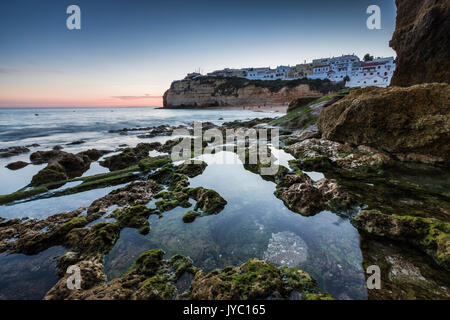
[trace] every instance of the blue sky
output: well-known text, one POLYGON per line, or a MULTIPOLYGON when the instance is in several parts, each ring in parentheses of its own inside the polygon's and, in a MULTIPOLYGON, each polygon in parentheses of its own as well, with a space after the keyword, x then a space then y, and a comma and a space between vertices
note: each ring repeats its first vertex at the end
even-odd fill
POLYGON ((206 72, 227 67, 246 67, 294 65, 314 58, 354 53, 361 57, 368 52, 376 56, 391 56, 396 54, 388 45, 395 26, 395 0, 343 0, 287 1, 243 0, 211 1, 87 0, 38 0, 16 0, 0 3, 0 106, 66 106, 161 105, 161 96, 173 80, 183 78, 185 74, 199 68, 206 72), (371 3, 381 7, 382 30, 370 30, 366 28, 366 9, 371 3), (76 3, 81 9, 81 30, 67 30, 66 25, 66 7, 76 3))

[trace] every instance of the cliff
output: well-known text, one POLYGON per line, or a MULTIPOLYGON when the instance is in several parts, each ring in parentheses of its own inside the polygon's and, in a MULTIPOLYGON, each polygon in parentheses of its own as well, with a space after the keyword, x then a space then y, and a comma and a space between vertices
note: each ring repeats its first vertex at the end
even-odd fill
POLYGON ((242 78, 233 78, 204 77, 191 80, 186 80, 174 81, 169 90, 166 91, 163 97, 163 104, 165 108, 188 107, 236 106, 272 105, 277 104, 288 103, 293 100, 300 97, 313 98, 318 98, 331 92, 335 92, 339 90, 343 87, 343 83, 334 83, 327 80, 315 80, 303 79, 288 81, 275 80, 271 81, 249 80, 242 78))
POLYGON ((399 86, 409 86, 414 84, 434 82, 449 82, 450 78, 450 39, 449 35, 450 25, 450 1, 446 0, 396 0, 397 9, 396 26, 390 45, 397 53, 396 69, 391 84, 399 86))

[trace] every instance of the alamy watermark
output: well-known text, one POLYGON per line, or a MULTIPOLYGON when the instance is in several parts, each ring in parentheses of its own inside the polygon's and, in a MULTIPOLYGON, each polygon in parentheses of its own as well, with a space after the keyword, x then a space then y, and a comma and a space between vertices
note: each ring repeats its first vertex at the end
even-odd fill
POLYGON ((260 175, 274 175, 278 173, 279 167, 278 159, 279 157, 279 130, 276 128, 250 128, 226 129, 222 130, 217 128, 203 130, 202 122, 194 123, 193 130, 193 134, 187 129, 177 129, 173 131, 172 136, 183 137, 181 141, 172 148, 171 157, 173 162, 185 160, 196 163, 200 161, 199 157, 204 157, 210 155, 216 154, 210 162, 217 164, 233 164, 242 163, 245 165, 254 165, 258 166, 260 175), (231 157, 225 153, 218 155, 222 151, 230 152, 237 154, 237 157, 231 157))
POLYGON ((369 30, 380 30, 381 28, 381 10, 379 6, 377 5, 371 5, 367 8, 366 13, 371 15, 367 18, 366 25, 369 30))
POLYGON ((75 265, 72 265, 67 268, 66 273, 71 274, 67 279, 66 282, 67 288, 70 290, 80 290, 81 288, 81 271, 79 266, 75 265))
POLYGON ((70 15, 71 16, 67 17, 66 22, 67 29, 72 30, 80 30, 81 28, 81 10, 79 6, 77 5, 71 5, 67 7, 66 13, 70 15))

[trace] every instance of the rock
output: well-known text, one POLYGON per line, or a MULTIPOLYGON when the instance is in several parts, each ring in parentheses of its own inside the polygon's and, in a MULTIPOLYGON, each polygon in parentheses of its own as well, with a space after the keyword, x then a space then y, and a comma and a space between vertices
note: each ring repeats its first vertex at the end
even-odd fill
POLYGON ((319 117, 318 124, 319 129, 322 133, 322 138, 339 142, 357 145, 367 145, 386 152, 397 154, 407 154, 412 153, 433 156, 436 162, 446 162, 450 157, 450 85, 433 83, 412 86, 407 88, 394 87, 386 88, 369 87, 353 91, 346 97, 328 107, 323 109, 319 117))
POLYGON ((433 218, 427 218, 408 216, 387 215, 377 210, 363 210, 352 222, 358 229, 370 235, 383 238, 405 242, 414 246, 431 256, 437 263, 448 271, 450 271, 450 223, 433 218))
POLYGON ((398 86, 408 86, 416 84, 431 82, 449 82, 450 76, 450 41, 448 33, 450 29, 450 3, 447 1, 431 0, 396 0, 397 9, 396 28, 389 45, 397 52, 396 68, 391 84, 398 86))
POLYGON ((308 248, 305 242, 298 236, 293 233, 288 231, 284 231, 275 234, 273 233, 266 250, 263 255, 263 259, 274 264, 279 266, 296 267, 301 263, 307 261, 308 252, 308 248))
MULTIPOLYGON (((33 176, 30 186, 37 186, 55 182, 59 182, 82 175, 90 167, 91 159, 86 155, 77 155, 61 151, 46 167, 33 176)), ((50 151, 45 153, 40 153, 44 157, 37 156, 33 159, 43 159, 53 153, 50 151)))
MULTIPOLYGON (((426 256, 410 247, 406 245, 400 245, 387 240, 378 241, 363 234, 361 236, 361 250, 363 257, 363 269, 366 270, 370 266, 376 265, 380 267, 381 283, 382 287, 381 290, 367 290, 369 300, 448 300, 450 297, 450 284, 448 278, 448 272, 438 266, 426 256)), ((367 274, 366 278, 371 275, 367 274)))
POLYGON ((60 145, 56 145, 51 149, 58 151, 63 149, 64 148, 60 145))
POLYGON ((153 196, 157 192, 162 188, 152 180, 148 180, 146 181, 135 181, 122 188, 114 190, 107 195, 94 201, 88 208, 88 213, 100 211, 106 212, 107 208, 113 205, 123 206, 127 205, 132 206, 140 204, 146 204, 153 196))
POLYGON ((294 100, 293 104, 295 107, 290 110, 288 110, 287 114, 281 117, 271 120, 268 124, 275 126, 280 126, 284 128, 297 130, 306 129, 310 130, 315 124, 322 109, 335 102, 347 95, 350 91, 350 89, 344 89, 340 91, 323 97, 322 97, 302 106, 294 100))
POLYGON ((323 178, 316 183, 299 169, 294 173, 286 173, 277 184, 275 194, 279 199, 283 200, 284 204, 291 210, 305 216, 312 216, 326 209, 336 212, 340 212, 343 210, 349 210, 356 205, 356 201, 352 195, 338 184, 336 180, 323 178))
MULTIPOLYGON (((103 271, 103 261, 97 257, 93 257, 82 261, 75 264, 80 270, 82 276, 81 287, 82 290, 87 290, 97 285, 103 284, 106 280, 106 277, 103 271)), ((48 291, 43 300, 59 300, 68 299, 74 291, 76 292, 77 290, 72 290, 68 289, 67 285, 68 277, 72 274, 65 274, 58 282, 55 286, 48 291)))
POLYGON ((319 98, 321 97, 313 96, 315 97, 302 97, 295 99, 290 102, 288 106, 287 113, 299 108, 302 107, 306 106, 312 102, 313 102, 319 98))
POLYGON ((276 196, 282 200, 289 209, 305 216, 311 216, 316 214, 325 209, 325 200, 320 190, 310 183, 295 183, 287 187, 281 188, 277 188, 276 196))
POLYGON ((101 161, 99 165, 106 167, 112 171, 124 169, 139 163, 139 161, 149 156, 149 152, 156 149, 161 144, 157 143, 152 144, 144 143, 139 143, 136 147, 132 148, 127 148, 120 154, 105 158, 105 160, 101 161))
MULTIPOLYGON (((78 263, 83 273, 83 269, 90 268, 88 284, 80 290, 68 290, 66 284, 67 276, 61 279, 47 294, 45 300, 60 299, 95 300, 170 300, 180 298, 189 293, 179 291, 183 287, 178 285, 179 279, 192 279, 197 270, 192 264, 191 260, 178 254, 167 260, 163 260, 164 251, 157 249, 152 249, 139 256, 135 263, 125 275, 121 278, 104 283, 104 275, 100 264, 98 265, 96 261, 92 262, 92 258, 78 263), (184 277, 189 273, 192 277, 184 277)), ((191 285, 187 282, 187 291, 191 285)))
POLYGON ((342 83, 337 84, 326 80, 319 80, 301 79, 290 81, 254 81, 241 78, 202 77, 201 79, 174 81, 171 85, 170 89, 166 91, 163 97, 163 103, 165 108, 182 107, 199 107, 222 106, 239 106, 258 105, 262 106, 276 104, 287 103, 296 98, 307 96, 308 97, 319 97, 332 91, 336 92, 342 88, 342 83))
POLYGON ((164 165, 171 164, 172 161, 170 157, 166 156, 158 156, 154 157, 151 157, 145 158, 139 161, 139 167, 142 171, 146 173, 159 168, 163 167, 164 165))
POLYGON ((13 162, 6 165, 6 169, 7 168, 11 170, 18 170, 27 166, 29 163, 22 161, 15 161, 17 162, 13 162))
POLYGON ((301 131, 293 134, 289 136, 285 139, 283 141, 286 147, 287 146, 288 146, 298 142, 301 142, 308 139, 316 138, 316 139, 321 137, 321 134, 317 131, 307 130, 303 130, 301 131))
POLYGON ((55 163, 50 164, 45 168, 41 170, 35 175, 33 177, 30 186, 38 186, 47 184, 51 183, 60 182, 65 183, 63 182, 69 178, 64 169, 61 165, 55 162, 55 163))
POLYGON ((71 229, 82 227, 99 217, 97 214, 87 215, 80 215, 86 209, 83 207, 73 211, 56 214, 42 220, 34 220, 30 219, 24 220, 16 219, 12 220, 8 220, 0 224, 0 252, 6 251, 9 253, 15 253, 36 254, 54 245, 60 245, 64 243, 64 238, 71 229), (11 242, 7 241, 14 236, 18 240, 11 242))
POLYGON ((34 164, 41 164, 46 163, 55 159, 59 156, 62 151, 58 150, 51 150, 47 151, 39 151, 33 152, 30 156, 30 161, 34 164))
POLYGON ((151 214, 155 213, 155 209, 150 209, 143 205, 134 205, 136 206, 121 208, 123 209, 116 209, 109 217, 115 218, 120 227, 122 228, 126 227, 131 228, 137 228, 141 234, 145 235, 150 232, 150 224, 148 218, 151 214))
POLYGON ((200 209, 203 213, 208 214, 216 214, 222 211, 226 205, 227 201, 221 197, 219 193, 211 189, 206 189, 202 187, 193 188, 189 189, 188 193, 190 197, 197 201, 196 206, 195 204, 194 210, 200 209))
POLYGON ((148 131, 146 134, 136 136, 139 138, 152 138, 158 136, 166 136, 171 135, 174 129, 174 128, 165 125, 161 125, 151 129, 149 133, 148 131))
POLYGON ((206 274, 201 270, 196 273, 192 285, 191 298, 197 300, 233 300, 276 299, 289 299, 294 291, 298 293, 297 298, 303 300, 314 299, 312 300, 333 299, 328 294, 321 292, 313 278, 303 270, 294 268, 284 268, 278 269, 268 262, 254 258, 252 258, 239 267, 227 267, 222 270, 216 270, 206 274))
POLYGON ((91 162, 96 161, 101 157, 106 154, 113 152, 109 150, 101 150, 93 149, 89 149, 89 150, 81 152, 76 155, 81 156, 88 156, 91 162))
POLYGON ((31 150, 26 147, 18 146, 14 146, 12 147, 4 148, 0 149, 0 158, 5 158, 14 156, 30 152, 30 151, 31 150))
POLYGON ((201 175, 206 168, 208 164, 202 161, 197 163, 197 162, 186 161, 177 167, 177 172, 181 174, 184 174, 191 178, 201 175))
POLYGON ((70 143, 67 143, 67 145, 77 145, 85 143, 87 141, 81 140, 76 140, 78 141, 74 141, 70 143))
POLYGON ((188 223, 190 223, 194 221, 197 217, 201 216, 201 214, 195 211, 191 210, 187 212, 183 215, 183 222, 188 223))
POLYGON ((80 175, 90 167, 91 159, 87 155, 79 154, 75 155, 70 153, 61 153, 49 166, 56 163, 63 167, 65 171, 70 178, 80 175))

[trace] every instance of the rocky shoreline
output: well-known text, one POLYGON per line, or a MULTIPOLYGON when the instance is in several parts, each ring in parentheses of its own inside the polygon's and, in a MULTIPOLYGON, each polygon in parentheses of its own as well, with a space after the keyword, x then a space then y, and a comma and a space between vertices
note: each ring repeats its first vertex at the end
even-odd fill
MULTIPOLYGON (((177 207, 186 208, 182 221, 189 224, 205 215, 219 214, 228 203, 216 191, 200 187, 190 188, 188 179, 201 175, 207 166, 206 162, 174 164, 168 154, 172 147, 186 138, 192 146, 198 137, 192 136, 159 143, 140 143, 136 147, 121 149, 112 156, 106 155, 101 165, 109 168, 111 172, 94 176, 70 178, 69 173, 75 172, 106 151, 91 150, 77 154, 51 150, 31 154, 32 161, 49 162, 47 166, 35 175, 28 189, 0 197, 1 203, 6 204, 13 201, 27 201, 70 194, 111 185, 128 184, 95 201, 88 207, 53 215, 43 220, 17 219, 0 221, 0 252, 36 254, 54 246, 64 246, 69 250, 58 259, 58 271, 62 278, 46 295, 46 299, 186 299, 254 298, 327 299, 331 297, 320 292, 316 284, 300 285, 307 281, 315 281, 301 269, 278 269, 269 263, 261 260, 252 260, 241 266, 207 274, 193 267, 190 259, 181 256, 162 261, 161 251, 152 251, 145 254, 158 257, 154 271, 146 273, 147 266, 137 267, 120 278, 107 283, 103 268, 103 259, 117 241, 123 228, 136 228, 142 235, 151 232, 150 215, 162 216, 166 212, 177 207), (77 265, 87 277, 81 291, 72 292, 65 287, 66 276, 65 269, 70 265, 77 265), (245 273, 249 264, 256 265, 273 277, 261 290, 259 277, 245 273), (216 291, 228 285, 235 287, 234 281, 243 277, 251 282, 234 293, 216 291), (288 285, 290 281, 284 272, 297 274, 294 287, 288 285), (61 169, 62 175, 46 173, 56 167, 61 169), (162 154, 150 158, 147 153, 155 149, 162 154), (182 264, 186 269, 174 273, 174 265, 182 264), (74 181, 82 182, 74 187, 62 187, 74 181), (155 208, 150 208, 145 205, 155 198, 155 208), (177 290, 179 282, 185 283, 184 291, 177 290), (102 217, 111 218, 113 222, 101 221, 102 217)), ((450 201, 448 193, 428 188, 391 175, 392 169, 406 165, 391 154, 363 145, 356 146, 323 139, 313 123, 308 129, 299 131, 283 130, 281 138, 282 148, 296 159, 289 161, 289 167, 280 166, 275 176, 261 176, 274 183, 274 193, 291 210, 305 216, 312 216, 326 209, 350 219, 369 244, 373 241, 382 246, 409 245, 417 255, 421 252, 434 261, 429 263, 434 272, 431 277, 421 277, 418 285, 414 287, 414 296, 423 296, 434 285, 437 276, 440 289, 435 292, 433 298, 449 298, 449 287, 439 274, 450 272, 450 225, 449 221, 450 201), (324 173, 325 177, 315 182, 303 172, 312 170, 324 173)), ((283 120, 279 118, 225 123, 222 127, 207 123, 204 128, 217 128, 223 132, 228 128, 247 130, 283 120)), ((393 287, 389 293, 368 297, 382 299, 411 297, 411 291, 404 295, 393 287)), ((265 164, 257 153, 258 164, 243 166, 247 170, 259 175, 265 164)), ((251 142, 247 146, 243 162, 255 151, 251 142)), ((163 135, 172 129, 159 127, 163 135)), ((408 285, 396 279, 398 288, 408 285)), ((267 254, 266 259, 278 261, 273 255, 267 254)), ((207 143, 202 143, 200 152, 207 147, 207 143)), ((310 110, 314 110, 319 101, 312 104, 310 110)), ((156 128, 146 128, 152 133, 156 128)), ((438 168, 428 165, 427 169, 438 168)), ((377 259, 387 259, 381 255, 377 259)))

